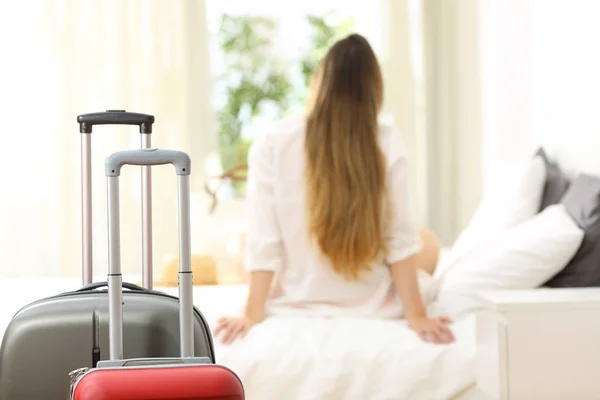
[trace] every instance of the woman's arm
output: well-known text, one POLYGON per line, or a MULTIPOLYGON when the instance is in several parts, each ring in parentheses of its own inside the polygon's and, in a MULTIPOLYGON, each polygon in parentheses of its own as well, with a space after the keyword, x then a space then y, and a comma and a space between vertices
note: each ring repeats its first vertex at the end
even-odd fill
POLYGON ((417 266, 415 262, 417 256, 413 255, 405 259, 395 262, 390 265, 390 271, 395 288, 403 303, 405 317, 408 321, 427 317, 424 305, 420 294, 417 276, 417 266))
POLYGON ((245 255, 245 267, 250 273, 248 298, 245 311, 245 315, 256 321, 262 320, 266 311, 265 307, 271 288, 272 281, 276 272, 280 271, 283 261, 283 247, 278 218, 275 212, 275 181, 274 156, 271 142, 267 134, 256 138, 248 153, 248 171, 246 200, 247 204, 247 229, 245 255))
POLYGON ((387 181, 390 210, 387 229, 387 261, 395 289, 403 301, 406 318, 421 317, 426 317, 425 308, 420 294, 417 277, 416 255, 423 249, 418 229, 414 220, 414 214, 411 204, 408 181, 408 167, 405 157, 399 157, 390 168, 387 181))
POLYGON ((257 323, 263 320, 266 314, 265 305, 269 295, 274 275, 274 271, 254 271, 250 273, 249 286, 249 291, 246 305, 244 313, 244 317, 245 317, 254 323, 257 323))
POLYGON ((447 344, 454 341, 454 337, 447 325, 450 321, 447 317, 435 318, 428 318, 420 293, 417 276, 417 266, 415 262, 416 257, 413 255, 403 260, 392 263, 390 267, 392 278, 396 289, 404 305, 405 317, 411 327, 424 341, 442 344, 447 344))
POLYGON ((453 341, 453 336, 446 324, 450 321, 446 318, 428 318, 421 296, 417 276, 416 256, 422 249, 421 239, 414 220, 408 187, 407 165, 405 157, 399 157, 391 167, 388 178, 388 194, 390 198, 389 203, 391 207, 388 230, 387 245, 387 260, 394 286, 404 305, 404 315, 410 326, 423 340, 436 343, 448 343, 453 341))
POLYGON ((246 304, 241 316, 237 317, 222 318, 218 323, 214 332, 215 336, 222 335, 222 342, 227 344, 244 335, 256 324, 262 321, 266 315, 266 306, 275 273, 281 270, 283 259, 283 248, 279 225, 275 211, 275 185, 274 154, 267 136, 261 135, 255 139, 249 151, 248 158, 248 171, 246 200, 247 206, 247 232, 245 254, 245 266, 250 274, 249 290, 246 304))
POLYGON ((222 344, 230 344, 237 339, 245 336, 252 327, 262 321, 266 315, 266 310, 265 306, 271 288, 274 272, 270 271, 253 271, 250 273, 249 292, 245 308, 242 317, 226 317, 219 319, 213 333, 214 337, 220 336, 222 344))

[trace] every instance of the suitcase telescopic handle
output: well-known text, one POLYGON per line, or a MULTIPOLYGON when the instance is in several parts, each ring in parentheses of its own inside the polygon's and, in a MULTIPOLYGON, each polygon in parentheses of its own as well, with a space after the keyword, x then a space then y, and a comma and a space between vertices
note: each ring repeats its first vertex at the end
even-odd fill
POLYGON ((155 120, 154 116, 146 114, 127 112, 124 110, 108 110, 105 112, 91 113, 79 115, 76 119, 80 125, 80 133, 87 133, 91 134, 94 125, 136 125, 140 127, 140 133, 144 133, 148 134, 152 133, 152 127, 155 120))
MULTIPOLYGON (((108 110, 104 112, 89 113, 78 115, 77 120, 79 124, 81 136, 81 188, 82 206, 81 210, 82 216, 82 280, 84 285, 92 283, 93 277, 93 242, 92 237, 93 233, 92 220, 92 173, 91 160, 92 156, 91 143, 92 130, 94 125, 135 125, 139 126, 142 148, 150 148, 152 128, 156 118, 152 115, 130 112, 123 110, 108 110)), ((142 261, 143 269, 142 278, 144 287, 151 290, 153 286, 152 278, 153 272, 152 247, 152 232, 151 167, 141 167, 142 192, 142 261)))
POLYGON ((105 160, 105 171, 108 187, 108 236, 109 264, 108 269, 109 321, 110 360, 118 360, 123 359, 123 314, 122 279, 120 251, 119 180, 121 168, 125 165, 135 165, 150 166, 172 164, 175 168, 178 181, 178 214, 179 236, 179 308, 180 347, 181 357, 194 357, 193 292, 193 285, 191 263, 190 212, 190 197, 189 176, 191 172, 191 161, 189 156, 184 152, 172 150, 154 149, 138 149, 115 152, 105 160))

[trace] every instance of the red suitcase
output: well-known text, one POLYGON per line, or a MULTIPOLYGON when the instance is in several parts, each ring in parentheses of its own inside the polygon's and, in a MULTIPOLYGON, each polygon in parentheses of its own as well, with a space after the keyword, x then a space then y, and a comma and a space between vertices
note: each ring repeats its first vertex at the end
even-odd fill
POLYGON ((187 154, 179 151, 151 149, 118 151, 107 158, 105 164, 108 188, 109 271, 108 275, 109 307, 109 329, 110 359, 98 362, 97 367, 92 369, 85 368, 72 372, 70 400, 243 400, 244 390, 241 382, 235 373, 225 367, 212 364, 208 358, 194 357, 193 334, 193 295, 190 238, 190 204, 189 181, 191 162, 187 154), (123 307, 122 280, 120 260, 119 179, 121 167, 125 165, 158 165, 172 164, 175 168, 178 179, 179 259, 180 263, 179 278, 180 340, 181 357, 170 359, 123 359, 123 307))

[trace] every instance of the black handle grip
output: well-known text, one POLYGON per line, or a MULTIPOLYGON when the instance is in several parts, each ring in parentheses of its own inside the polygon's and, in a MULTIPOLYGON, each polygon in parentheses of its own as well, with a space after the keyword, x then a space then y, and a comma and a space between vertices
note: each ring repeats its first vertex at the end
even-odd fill
MULTIPOLYGON (((90 291, 104 287, 108 287, 108 282, 104 281, 100 282, 96 282, 88 284, 77 290, 75 291, 78 292, 90 291)), ((134 291, 146 291, 146 289, 140 286, 131 283, 125 282, 123 282, 122 285, 123 288, 134 291)))
POLYGON ((80 133, 91 134, 94 125, 136 125, 140 127, 140 133, 148 134, 152 133, 152 126, 155 120, 154 116, 145 114, 128 112, 124 110, 108 110, 105 112, 91 113, 79 115, 76 119, 80 125, 80 133))

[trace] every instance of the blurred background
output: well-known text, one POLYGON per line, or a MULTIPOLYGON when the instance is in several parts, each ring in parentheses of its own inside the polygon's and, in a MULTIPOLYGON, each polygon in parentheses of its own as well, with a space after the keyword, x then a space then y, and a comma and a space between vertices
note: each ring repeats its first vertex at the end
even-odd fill
MULTIPOLYGON (((530 156, 538 142, 575 131, 600 135, 600 114, 595 110, 600 84, 600 55, 595 44, 600 34, 600 0, 312 0, 308 1, 236 0, 32 0, 0 3, 0 122, 2 182, 0 197, 0 276, 40 276, 77 277, 81 272, 80 137, 76 115, 116 108, 156 115, 153 146, 187 151, 192 157, 192 246, 195 254, 211 258, 223 273, 219 283, 238 282, 244 242, 244 182, 211 179, 246 162, 247 150, 254 136, 275 120, 302 110, 310 74, 333 41, 353 31, 364 35, 371 42, 383 68, 386 86, 383 120, 393 124, 403 135, 410 159, 412 192, 419 224, 436 232, 444 246, 451 245, 475 210, 491 177, 508 162, 530 156), (213 199, 205 190, 206 184, 217 193, 217 208, 209 213, 213 199)), ((93 134, 94 265, 100 278, 107 270, 106 191, 102 161, 111 152, 141 145, 136 128, 98 127, 93 134)), ((153 168, 154 246, 155 276, 177 252, 176 178, 170 167, 153 168)), ((122 259, 126 274, 139 274, 141 255, 140 169, 130 167, 122 176, 122 259)))

